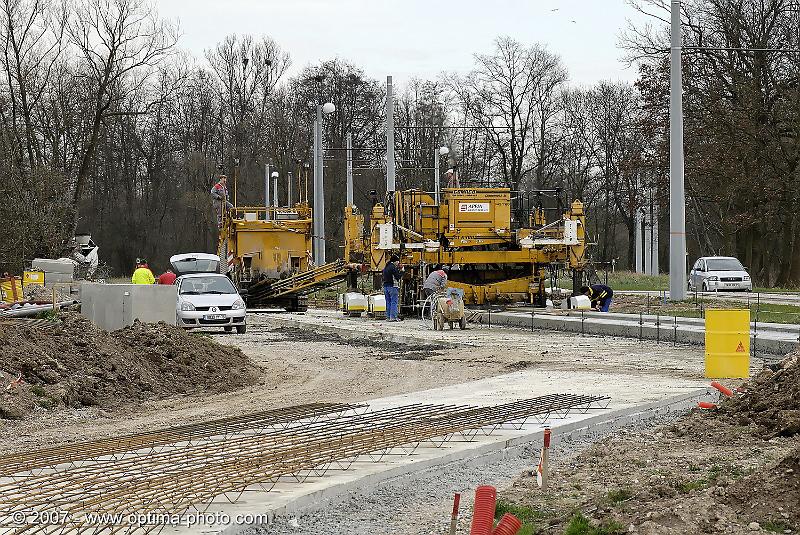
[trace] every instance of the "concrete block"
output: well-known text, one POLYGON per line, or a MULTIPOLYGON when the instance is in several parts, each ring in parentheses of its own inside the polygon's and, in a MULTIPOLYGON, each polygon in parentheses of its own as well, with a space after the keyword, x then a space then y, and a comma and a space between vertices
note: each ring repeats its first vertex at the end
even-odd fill
POLYGON ((135 319, 147 323, 156 323, 160 321, 174 325, 176 321, 177 288, 171 285, 103 284, 86 282, 81 284, 81 314, 88 318, 101 328, 107 330, 115 330, 133 324, 135 319))
POLYGON ((71 260, 65 259, 51 259, 37 258, 32 261, 32 270, 42 271, 48 273, 59 273, 72 275, 74 271, 74 264, 71 260))
POLYGON ((70 283, 73 282, 73 274, 71 273, 68 274, 56 272, 44 272, 44 284, 48 286, 56 284, 70 283))

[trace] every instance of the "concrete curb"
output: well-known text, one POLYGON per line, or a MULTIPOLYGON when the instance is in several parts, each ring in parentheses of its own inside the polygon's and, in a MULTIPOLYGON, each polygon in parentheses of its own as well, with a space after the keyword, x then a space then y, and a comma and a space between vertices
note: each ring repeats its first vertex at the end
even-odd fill
MULTIPOLYGON (((220 533, 237 534, 252 528, 266 527, 277 518, 320 510, 331 501, 354 492, 363 492, 385 481, 453 463, 461 463, 467 466, 482 466, 515 455, 521 455, 524 447, 533 443, 542 443, 543 429, 534 432, 470 449, 453 452, 442 456, 388 469, 379 473, 367 475, 357 480, 339 484, 298 497, 285 505, 262 512, 271 520, 266 524, 232 525, 221 528, 220 533)), ((566 440, 573 440, 580 437, 597 437, 608 434, 613 429, 620 428, 635 422, 644 421, 666 413, 683 414, 701 400, 712 396, 710 389, 701 389, 655 402, 602 413, 592 417, 553 428, 553 444, 566 440)))
MULTIPOLYGON (((657 324, 639 323, 638 315, 626 319, 600 318, 593 314, 587 314, 583 317, 579 316, 561 316, 528 314, 515 312, 491 312, 491 324, 530 329, 554 330, 592 335, 598 335, 641 339, 702 346, 705 344, 705 332, 702 326, 678 323, 677 327, 671 322, 657 324)), ((774 356, 784 356, 797 348, 798 342, 794 334, 787 331, 771 331, 751 339, 751 346, 755 347, 756 355, 765 353, 774 356), (787 338, 780 337, 784 334, 787 338)))

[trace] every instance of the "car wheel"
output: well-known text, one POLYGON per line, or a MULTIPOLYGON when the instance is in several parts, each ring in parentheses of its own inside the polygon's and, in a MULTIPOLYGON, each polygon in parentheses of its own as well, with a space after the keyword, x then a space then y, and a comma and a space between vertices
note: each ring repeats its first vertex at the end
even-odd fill
POLYGON ((232 332, 233 328, 232 326, 225 326, 224 329, 225 332, 232 332))
POLYGON ((246 325, 238 325, 237 324, 236 329, 237 334, 245 334, 246 332, 246 325))
POLYGON ((704 292, 708 292, 708 286, 706 282, 703 282, 702 287, 702 291, 704 292))

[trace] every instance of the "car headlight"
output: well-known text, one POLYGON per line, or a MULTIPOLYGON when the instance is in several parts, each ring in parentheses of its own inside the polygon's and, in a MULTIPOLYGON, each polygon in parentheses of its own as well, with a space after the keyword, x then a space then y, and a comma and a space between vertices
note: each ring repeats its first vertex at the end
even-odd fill
POLYGON ((746 275, 744 276, 743 277, 743 281, 750 281, 750 276, 746 275))
POLYGON ((239 299, 233 303, 232 308, 234 310, 240 310, 245 308, 245 304, 243 300, 239 299))
POLYGON ((707 278, 709 279, 707 280, 712 281, 717 281, 719 280, 717 276, 711 276, 707 278))
POLYGON ((191 303, 187 301, 182 301, 181 304, 181 311, 192 311, 196 310, 195 306, 191 303))

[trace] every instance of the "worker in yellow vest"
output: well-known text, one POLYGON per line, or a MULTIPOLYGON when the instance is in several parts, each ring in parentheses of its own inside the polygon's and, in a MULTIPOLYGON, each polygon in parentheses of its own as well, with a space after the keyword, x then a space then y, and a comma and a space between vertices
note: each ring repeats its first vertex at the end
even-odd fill
POLYGON ((146 259, 137 259, 136 269, 133 274, 131 280, 132 284, 154 284, 155 278, 152 272, 149 268, 146 259))

